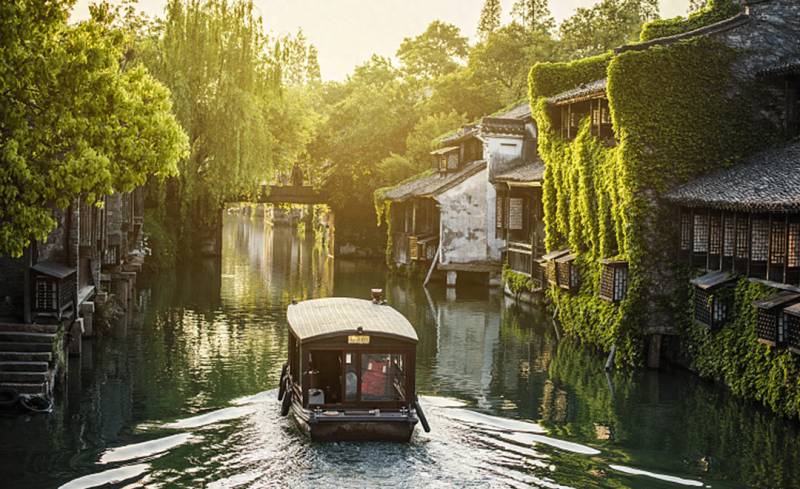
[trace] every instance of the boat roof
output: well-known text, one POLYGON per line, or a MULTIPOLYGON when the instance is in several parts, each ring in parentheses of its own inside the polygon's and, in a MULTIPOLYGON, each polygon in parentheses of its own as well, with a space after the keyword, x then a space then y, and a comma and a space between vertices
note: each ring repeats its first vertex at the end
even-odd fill
POLYGON ((328 337, 355 334, 360 327, 365 335, 387 336, 414 342, 418 342, 418 336, 410 322, 398 311, 387 305, 377 304, 369 300, 349 298, 324 298, 305 301, 288 306, 287 318, 291 331, 301 342, 328 337))

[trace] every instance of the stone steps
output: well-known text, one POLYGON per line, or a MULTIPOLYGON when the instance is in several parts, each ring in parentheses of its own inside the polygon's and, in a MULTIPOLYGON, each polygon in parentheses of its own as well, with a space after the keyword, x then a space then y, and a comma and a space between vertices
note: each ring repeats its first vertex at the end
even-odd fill
POLYGON ((10 371, 0 372, 0 383, 11 383, 34 384, 45 383, 47 380, 48 372, 32 372, 10 371))
POLYGON ((4 332, 0 331, 0 343, 5 342, 40 343, 45 343, 51 346, 55 338, 55 334, 23 331, 13 332, 4 332))
POLYGON ((32 342, 10 341, 0 341, 0 352, 31 352, 50 353, 53 347, 51 342, 46 343, 44 342, 32 342))
POLYGON ((47 392, 47 387, 46 383, 33 383, 11 382, 0 382, 0 388, 9 388, 14 389, 20 394, 38 394, 45 395, 47 392))
POLYGON ((20 324, 0 323, 0 388, 14 389, 20 394, 49 395, 50 387, 52 373, 51 366, 58 325, 20 324))
POLYGON ((0 373, 5 372, 47 372, 50 364, 46 361, 0 361, 0 373))
POLYGON ((4 323, 0 323, 0 332, 14 332, 37 333, 44 333, 55 334, 58 329, 58 325, 42 324, 26 324, 4 323))
POLYGON ((13 363, 18 362, 43 362, 47 363, 53 360, 51 351, 45 352, 15 351, 4 351, 0 350, 0 362, 9 362, 13 363))

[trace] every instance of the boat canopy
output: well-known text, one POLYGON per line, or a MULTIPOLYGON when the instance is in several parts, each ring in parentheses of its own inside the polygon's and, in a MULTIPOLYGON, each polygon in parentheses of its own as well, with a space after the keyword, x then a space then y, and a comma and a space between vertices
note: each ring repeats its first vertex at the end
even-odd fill
POLYGON ((405 317, 390 306, 378 304, 368 300, 349 298, 324 298, 305 301, 288 306, 287 317, 290 329, 301 343, 322 338, 353 334, 360 334, 392 337, 417 343, 418 337, 413 327, 405 317))

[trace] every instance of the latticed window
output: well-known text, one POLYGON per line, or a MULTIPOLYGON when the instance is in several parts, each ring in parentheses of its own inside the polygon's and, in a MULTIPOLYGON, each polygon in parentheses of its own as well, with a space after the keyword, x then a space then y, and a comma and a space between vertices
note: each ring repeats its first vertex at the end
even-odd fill
POLYGON ((755 303, 757 311, 755 330, 758 341, 765 344, 773 346, 780 346, 785 342, 787 323, 786 315, 783 313, 784 309, 799 302, 800 300, 800 294, 783 292, 767 299, 755 303))
POLYGON ((706 215, 694 214, 694 244, 693 248, 694 252, 708 252, 708 240, 709 234, 708 216, 706 215))
POLYGON ((800 223, 790 223, 788 229, 788 267, 800 267, 800 223))
POLYGON ((53 279, 44 277, 40 277, 36 279, 35 294, 35 299, 34 308, 38 311, 57 311, 59 307, 58 292, 58 287, 57 282, 53 279))
POLYGON ((773 221, 771 227, 770 260, 770 264, 780 265, 784 264, 786 256, 786 236, 785 223, 782 221, 773 221))
POLYGON ((709 250, 710 254, 719 255, 721 252, 721 242, 722 238, 721 233, 721 223, 720 216, 716 215, 711 217, 710 222, 710 244, 709 250))
POLYGON ((508 227, 511 230, 522 230, 524 226, 524 199, 520 198, 509 198, 508 227))
POLYGON ((714 271, 691 281, 694 286, 694 320, 713 329, 720 327, 730 320, 732 309, 733 290, 736 280, 734 275, 720 271, 714 271))
POLYGON ((612 302, 618 302, 624 299, 627 293, 628 281, 628 266, 626 262, 609 260, 603 260, 602 265, 600 292, 600 297, 605 300, 612 302))
POLYGON ((504 204, 505 198, 499 195, 496 200, 496 228, 500 229, 504 228, 504 221, 505 217, 504 208, 504 204))
POLYGON ((454 170, 458 168, 458 161, 459 157, 457 152, 453 152, 448 155, 447 160, 447 169, 450 170, 454 170))
POLYGON ((800 354, 800 305, 794 305, 784 310, 785 324, 786 331, 785 334, 785 341, 788 347, 795 353, 800 354))
POLYGON ((685 212, 681 214, 681 250, 686 251, 691 251, 692 227, 691 214, 685 212))
POLYGON ((769 221, 762 219, 752 219, 751 240, 751 261, 767 261, 769 254, 769 233, 770 235, 769 221))
POLYGON ((730 216, 726 216, 724 219, 723 229, 724 233, 723 256, 728 257, 734 257, 735 239, 735 235, 734 218, 730 216))
POLYGON ((741 218, 737 220, 736 227, 736 259, 748 259, 748 223, 743 219, 741 218))

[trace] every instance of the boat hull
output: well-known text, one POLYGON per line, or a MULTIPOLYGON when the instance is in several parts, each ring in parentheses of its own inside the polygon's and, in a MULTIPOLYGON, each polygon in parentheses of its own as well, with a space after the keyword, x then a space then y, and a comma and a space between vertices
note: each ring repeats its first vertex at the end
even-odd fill
POLYGON ((353 415, 343 414, 333 417, 319 416, 308 410, 293 402, 291 414, 299 428, 314 441, 366 441, 389 442, 408 442, 412 436, 418 420, 413 413, 402 415, 398 413, 388 413, 384 415, 353 415))

